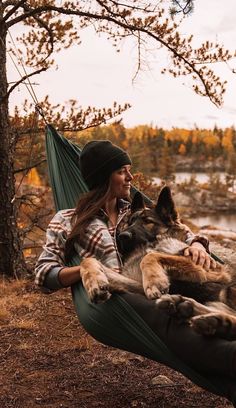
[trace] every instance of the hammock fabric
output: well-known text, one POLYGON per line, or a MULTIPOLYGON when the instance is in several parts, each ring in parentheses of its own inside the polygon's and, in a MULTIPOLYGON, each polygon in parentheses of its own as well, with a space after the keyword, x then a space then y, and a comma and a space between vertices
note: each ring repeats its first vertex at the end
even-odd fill
MULTIPOLYGON (((88 299, 82 285, 79 283, 72 286, 72 296, 75 308, 81 323, 89 334, 102 343, 121 349, 138 354, 166 365, 180 372, 198 385, 214 393, 226 397, 236 404, 236 392, 230 389, 228 381, 221 376, 205 376, 191 368, 174 355, 129 304, 120 295, 114 295, 106 302, 102 304, 92 304, 88 299)), ((60 134, 49 124, 46 128, 46 149, 49 175, 55 202, 56 210, 68 208, 74 208, 80 194, 88 190, 82 179, 78 163, 80 148, 66 139, 60 134)), ((71 261, 70 265, 78 265, 80 261, 78 254, 71 261)), ((145 196, 146 201, 150 200, 145 196)))

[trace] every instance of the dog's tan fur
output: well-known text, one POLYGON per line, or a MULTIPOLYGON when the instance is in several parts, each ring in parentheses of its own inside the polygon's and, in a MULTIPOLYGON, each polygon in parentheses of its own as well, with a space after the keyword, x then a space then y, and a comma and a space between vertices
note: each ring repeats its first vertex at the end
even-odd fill
POLYGON ((112 292, 125 292, 144 293, 150 299, 157 299, 157 306, 182 319, 190 320, 194 329, 201 333, 210 335, 214 334, 229 338, 236 338, 236 315, 233 309, 219 302, 209 305, 203 305, 190 298, 179 295, 172 295, 164 294, 169 291, 170 280, 177 280, 202 283, 207 282, 217 282, 222 284, 222 291, 220 291, 219 300, 227 303, 224 286, 232 281, 231 274, 227 267, 217 264, 217 268, 207 271, 200 266, 193 263, 190 257, 180 255, 187 246, 184 241, 189 228, 180 222, 169 188, 164 188, 160 194, 155 210, 140 208, 140 203, 131 208, 131 212, 126 217, 120 227, 120 236, 128 231, 139 228, 136 235, 140 237, 144 233, 145 237, 151 237, 151 231, 155 236, 155 241, 150 245, 141 245, 137 242, 137 246, 125 259, 122 274, 118 274, 103 265, 94 258, 87 258, 82 261, 80 271, 83 284, 92 302, 108 300, 112 292), (132 223, 132 217, 139 222, 137 227, 137 221, 132 223))

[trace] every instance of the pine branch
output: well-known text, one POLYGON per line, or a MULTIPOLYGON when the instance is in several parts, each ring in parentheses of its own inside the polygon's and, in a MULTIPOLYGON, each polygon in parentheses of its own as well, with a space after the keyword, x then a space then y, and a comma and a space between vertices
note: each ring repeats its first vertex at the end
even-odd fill
POLYGON ((9 10, 3 18, 3 22, 6 22, 9 18, 10 17, 21 7, 23 6, 23 4, 28 0, 22 0, 18 2, 12 7, 13 8, 9 10))

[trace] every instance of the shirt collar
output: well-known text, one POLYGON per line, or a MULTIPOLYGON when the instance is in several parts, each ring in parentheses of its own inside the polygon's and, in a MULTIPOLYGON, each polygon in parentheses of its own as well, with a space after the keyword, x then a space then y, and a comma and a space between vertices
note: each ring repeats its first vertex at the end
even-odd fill
MULTIPOLYGON (((122 199, 119 199, 117 204, 118 208, 118 217, 125 212, 130 208, 130 202, 126 200, 122 199)), ((107 221, 109 219, 107 214, 104 209, 101 208, 99 211, 98 215, 99 217, 100 218, 107 221)))

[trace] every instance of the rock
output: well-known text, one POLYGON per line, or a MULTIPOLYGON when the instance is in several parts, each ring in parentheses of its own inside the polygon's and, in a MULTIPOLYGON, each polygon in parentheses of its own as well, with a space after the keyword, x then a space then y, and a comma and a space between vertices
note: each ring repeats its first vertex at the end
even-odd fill
POLYGON ((159 375, 157 376, 153 378, 152 377, 151 383, 154 385, 174 385, 174 382, 167 377, 163 375, 159 375))
POLYGON ((133 355, 132 353, 128 353, 124 351, 125 352, 121 351, 115 353, 108 357, 111 359, 112 363, 116 365, 123 364, 129 364, 130 361, 137 361, 142 362, 144 361, 144 357, 137 355, 133 355))
POLYGON ((136 400, 132 400, 134 401, 131 401, 131 406, 132 408, 136 408, 137 406, 137 408, 144 407, 142 408, 146 407, 146 404, 144 402, 136 400))
POLYGON ((227 264, 232 268, 235 269, 236 267, 236 251, 231 248, 226 248, 221 245, 220 244, 215 242, 211 242, 210 245, 210 250, 215 254, 227 264))
POLYGON ((225 238, 236 240, 236 232, 228 230, 216 229, 207 229, 205 228, 201 230, 200 229, 199 234, 214 236, 221 236, 225 238))
POLYGON ((174 199, 177 206, 178 207, 187 207, 191 205, 191 197, 181 192, 179 192, 174 195, 174 199))

